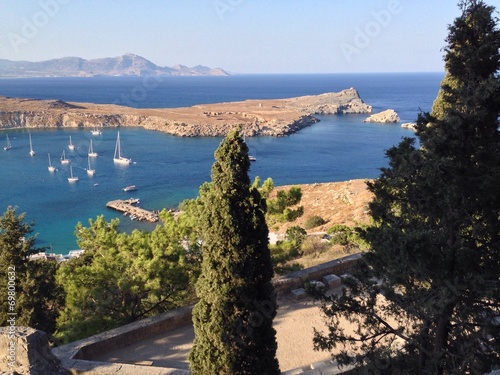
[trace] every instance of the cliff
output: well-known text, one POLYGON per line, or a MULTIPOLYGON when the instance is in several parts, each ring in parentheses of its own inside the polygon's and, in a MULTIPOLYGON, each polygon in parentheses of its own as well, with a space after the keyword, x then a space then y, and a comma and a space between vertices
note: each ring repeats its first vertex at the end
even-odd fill
POLYGON ((335 93, 329 93, 313 96, 307 96, 285 99, 261 100, 252 100, 192 106, 193 107, 154 109, 140 109, 116 105, 84 103, 69 103, 58 100, 41 100, 0 97, 0 128, 62 128, 66 127, 79 128, 140 126, 146 129, 158 131, 180 136, 226 136, 230 130, 239 125, 246 136, 281 136, 293 133, 318 121, 314 114, 371 113, 371 107, 363 102, 354 88, 335 93))

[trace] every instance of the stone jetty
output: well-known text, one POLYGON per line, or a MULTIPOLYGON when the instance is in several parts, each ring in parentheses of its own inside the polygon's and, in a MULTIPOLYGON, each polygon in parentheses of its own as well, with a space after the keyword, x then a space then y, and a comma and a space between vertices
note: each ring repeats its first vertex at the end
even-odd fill
POLYGON ((132 219, 140 221, 146 221, 154 223, 159 221, 159 216, 157 213, 135 206, 138 201, 137 199, 128 199, 126 200, 117 200, 109 201, 106 205, 106 207, 113 209, 117 211, 122 212, 130 216, 132 219))

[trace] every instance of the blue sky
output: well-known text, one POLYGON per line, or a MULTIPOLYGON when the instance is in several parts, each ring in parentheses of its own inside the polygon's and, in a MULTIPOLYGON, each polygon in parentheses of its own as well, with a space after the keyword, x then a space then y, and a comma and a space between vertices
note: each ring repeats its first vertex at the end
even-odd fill
MULTIPOLYGON (((134 53, 142 56, 161 66, 180 64, 191 66, 199 64, 223 68, 233 73, 303 73, 443 71, 442 50, 448 32, 447 28, 460 13, 455 0, 342 0, 115 0, 0 0, 0 59, 39 61, 68 56, 76 56, 88 59, 134 53)), ((500 0, 485 1, 500 10, 500 0)))

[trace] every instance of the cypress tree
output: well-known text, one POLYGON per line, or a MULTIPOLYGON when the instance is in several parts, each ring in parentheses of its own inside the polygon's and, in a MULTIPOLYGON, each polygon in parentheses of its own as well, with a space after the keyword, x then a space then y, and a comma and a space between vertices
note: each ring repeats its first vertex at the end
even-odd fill
POLYGON ((467 0, 460 3, 462 13, 449 28, 445 60, 446 74, 431 113, 420 115, 417 126, 420 148, 415 148, 415 139, 406 139, 388 151, 389 167, 383 169, 380 178, 368 186, 375 196, 370 206, 375 224, 361 234, 372 245, 351 282, 350 292, 330 301, 325 310, 330 320, 330 333, 326 336, 316 335, 316 348, 330 349, 339 345, 344 346, 337 358, 342 363, 356 363, 377 373, 392 374, 480 374, 499 366, 499 315, 500 219, 500 136, 499 129, 500 103, 500 32, 497 27, 493 8, 478 0, 467 0), (358 330, 351 335, 342 330, 339 317, 357 324, 358 330))
POLYGON ((215 153, 215 162, 212 168, 212 182, 201 189, 201 201, 203 206, 202 223, 202 259, 201 274, 197 282, 196 289, 199 300, 192 311, 195 334, 194 345, 189 357, 191 372, 196 375, 280 374, 276 353, 277 345, 272 323, 276 313, 276 298, 271 281, 273 271, 268 244, 268 231, 265 220, 265 203, 256 188, 251 188, 248 172, 250 167, 248 148, 237 130, 231 132, 222 142, 215 153))

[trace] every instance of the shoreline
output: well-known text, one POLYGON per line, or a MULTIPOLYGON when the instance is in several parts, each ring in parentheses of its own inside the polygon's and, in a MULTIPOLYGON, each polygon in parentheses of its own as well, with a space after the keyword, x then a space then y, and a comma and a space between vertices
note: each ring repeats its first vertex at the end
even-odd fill
POLYGON ((70 102, 55 100, 22 99, 0 96, 0 130, 13 129, 67 128, 81 128, 86 129, 120 127, 141 127, 145 129, 158 131, 173 135, 187 137, 213 137, 226 136, 234 127, 241 126, 244 136, 273 136, 277 137, 292 134, 319 121, 314 115, 330 115, 356 113, 371 113, 372 107, 364 103, 355 89, 351 88, 342 91, 283 99, 251 100, 200 105, 176 108, 135 108, 111 104, 101 104, 70 102))

